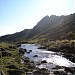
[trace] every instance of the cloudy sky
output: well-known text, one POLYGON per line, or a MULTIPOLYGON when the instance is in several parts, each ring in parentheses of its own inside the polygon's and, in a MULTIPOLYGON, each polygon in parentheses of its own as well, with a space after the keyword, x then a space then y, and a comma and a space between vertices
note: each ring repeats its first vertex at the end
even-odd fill
POLYGON ((37 23, 38 22, 45 16, 47 15, 51 16, 49 15, 58 15, 58 16, 62 15, 66 15, 73 14, 75 11, 75 4, 74 0, 0 0, 0 36, 8 34, 10 34, 21 31, 24 29, 28 29, 33 28, 33 25, 34 27, 37 23))

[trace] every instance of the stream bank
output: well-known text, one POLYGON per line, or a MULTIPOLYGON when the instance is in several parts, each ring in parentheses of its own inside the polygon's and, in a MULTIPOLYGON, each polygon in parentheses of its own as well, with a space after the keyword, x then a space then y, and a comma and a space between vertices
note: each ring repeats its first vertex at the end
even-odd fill
POLYGON ((40 68, 41 70, 42 68, 48 69, 49 71, 55 72, 55 71, 60 71, 61 70, 62 72, 65 72, 65 67, 75 67, 75 63, 72 63, 71 61, 67 60, 66 58, 62 57, 62 55, 58 55, 58 54, 56 54, 56 52, 52 52, 52 51, 47 51, 47 49, 38 49, 39 45, 35 45, 35 44, 23 44, 21 45, 21 48, 26 49, 27 50, 27 53, 25 53, 25 55, 23 56, 28 57, 30 59, 30 61, 34 61, 34 63, 35 63, 36 67, 40 68), (44 61, 44 60, 46 61, 45 63, 41 63, 41 61, 44 61), (32 50, 32 52, 29 52, 29 50, 32 50), (56 67, 58 67, 58 69, 56 67), (55 67, 56 69, 54 69, 55 67), (59 68, 60 65, 60 68, 59 68), (64 62, 62 63, 62 62, 64 62), (28 52, 29 52, 29 53, 28 52), (36 56, 35 56, 36 55, 36 56), (34 56, 35 56, 35 57, 34 56))

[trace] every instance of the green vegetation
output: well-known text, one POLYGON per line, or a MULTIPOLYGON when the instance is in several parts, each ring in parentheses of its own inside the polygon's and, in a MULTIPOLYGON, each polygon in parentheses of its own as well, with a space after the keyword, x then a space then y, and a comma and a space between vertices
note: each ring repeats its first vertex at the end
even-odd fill
POLYGON ((74 40, 75 38, 75 34, 71 32, 69 32, 68 35, 68 39, 70 40, 74 40))
POLYGON ((74 36, 69 35, 69 38, 71 39, 65 40, 50 40, 46 38, 38 39, 34 39, 29 41, 29 43, 37 43, 41 45, 42 46, 46 46, 44 47, 48 48, 48 51, 61 52, 63 55, 65 57, 71 61, 75 63, 75 41, 72 37, 74 36), (73 40, 72 41, 72 39, 73 39, 73 40))
POLYGON ((24 59, 24 63, 23 63, 20 61, 24 58, 22 57, 25 51, 22 49, 17 48, 16 45, 16 44, 11 43, 13 44, 9 43, 2 42, 1 44, 0 42, 0 73, 2 73, 2 75, 25 75, 25 73, 29 71, 33 71, 34 67, 33 64, 32 66, 28 58, 26 58, 24 59))
POLYGON ((41 42, 38 43, 47 47, 49 51, 60 52, 64 54, 62 55, 71 61, 75 63, 75 40, 58 40, 52 41, 46 40, 46 41, 41 43, 41 42))
MULTIPOLYGON (((40 45, 45 47, 48 48, 49 51, 53 51, 58 53, 59 52, 64 54, 62 55, 73 62, 75 62, 75 14, 70 14, 72 15, 64 16, 59 16, 61 17, 53 15, 49 17, 50 16, 45 16, 41 21, 37 23, 37 25, 32 28, 34 29, 26 29, 20 32, 14 34, 2 36, 0 38, 0 43, 1 41, 0 46, 0 71, 1 71, 0 73, 4 74, 5 72, 5 75, 14 75, 15 72, 15 75, 25 75, 25 73, 30 71, 31 72, 33 71, 35 67, 34 68, 34 63, 32 66, 32 64, 29 60, 28 58, 23 59, 24 63, 21 63, 21 61, 23 54, 27 51, 21 48, 20 49, 16 47, 19 47, 21 43, 36 43, 40 44, 40 45), (10 43, 5 43, 5 42, 9 42, 10 43), (15 43, 12 43, 13 42, 15 43), (19 45, 16 45, 17 44, 19 45)), ((31 49, 28 53, 32 52, 32 51, 31 49)), ((38 72, 37 70, 36 72, 38 72)))

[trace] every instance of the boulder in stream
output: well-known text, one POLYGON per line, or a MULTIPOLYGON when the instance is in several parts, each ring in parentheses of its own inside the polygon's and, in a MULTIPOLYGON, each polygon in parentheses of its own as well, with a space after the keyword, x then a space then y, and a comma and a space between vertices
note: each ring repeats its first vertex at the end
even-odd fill
POLYGON ((48 63, 46 62, 48 61, 45 60, 41 61, 41 63, 48 63))
POLYGON ((46 49, 46 47, 45 46, 42 46, 38 47, 38 49, 46 49))
POLYGON ((34 55, 33 57, 38 57, 38 55, 34 55))

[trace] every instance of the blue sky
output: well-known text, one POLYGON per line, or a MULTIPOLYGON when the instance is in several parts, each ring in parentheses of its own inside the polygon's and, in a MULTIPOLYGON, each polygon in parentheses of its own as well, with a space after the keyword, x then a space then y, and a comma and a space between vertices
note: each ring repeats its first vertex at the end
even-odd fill
POLYGON ((74 0, 0 0, 0 36, 3 35, 10 34, 21 31, 24 29, 28 29, 33 28, 33 25, 34 27, 37 23, 38 22, 45 16, 47 15, 51 16, 49 15, 59 15, 57 16, 63 15, 67 15, 71 14, 75 12, 75 8, 73 7, 75 7, 74 2, 74 0))

